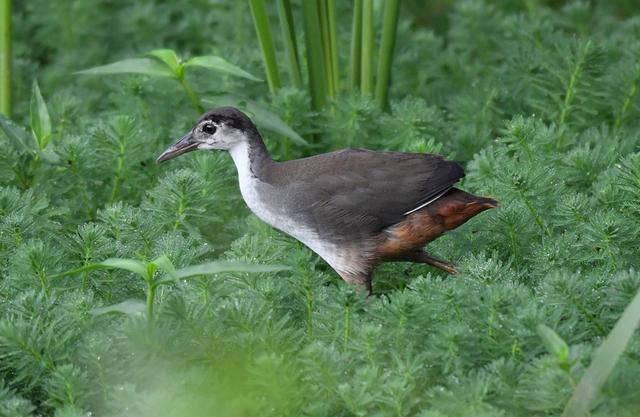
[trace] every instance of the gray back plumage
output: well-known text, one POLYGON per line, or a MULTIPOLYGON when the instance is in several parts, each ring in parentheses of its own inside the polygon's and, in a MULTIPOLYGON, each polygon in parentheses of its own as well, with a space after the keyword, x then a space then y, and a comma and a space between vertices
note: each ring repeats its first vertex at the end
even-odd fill
POLYGON ((387 227, 402 221, 407 212, 434 198, 453 186, 464 174, 462 167, 437 155, 394 152, 377 152, 366 150, 355 149, 334 152, 286 162, 273 162, 256 174, 260 180, 273 186, 278 195, 273 196, 273 204, 284 204, 292 216, 302 216, 307 224, 327 237, 338 236, 343 238, 351 236, 355 239, 375 234, 387 227))

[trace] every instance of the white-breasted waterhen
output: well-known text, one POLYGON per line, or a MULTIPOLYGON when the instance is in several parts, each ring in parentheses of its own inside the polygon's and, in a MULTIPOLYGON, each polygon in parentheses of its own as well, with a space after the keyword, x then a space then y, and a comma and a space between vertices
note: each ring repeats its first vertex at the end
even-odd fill
POLYGON ((348 149, 285 162, 273 161, 257 129, 246 114, 232 107, 221 107, 206 112, 186 135, 157 158, 158 164, 195 149, 229 151, 238 171, 240 190, 246 204, 263 221, 299 240, 320 256, 347 282, 358 284, 371 293, 371 274, 378 263, 393 261, 405 261, 428 264, 453 274, 457 273, 454 265, 430 255, 423 249, 426 244, 485 210, 497 207, 497 202, 490 198, 478 197, 453 187, 465 174, 461 166, 438 155, 396 152, 379 152, 361 149, 348 149))

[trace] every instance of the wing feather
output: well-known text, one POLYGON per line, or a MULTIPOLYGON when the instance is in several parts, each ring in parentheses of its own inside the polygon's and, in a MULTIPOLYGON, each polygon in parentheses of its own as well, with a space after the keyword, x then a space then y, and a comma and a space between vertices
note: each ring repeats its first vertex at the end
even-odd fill
POLYGON ((310 222, 317 224, 317 228, 336 235, 375 233, 402 220, 404 216, 434 201, 442 195, 464 176, 464 171, 459 164, 437 155, 393 152, 377 152, 365 150, 345 150, 280 164, 281 173, 277 181, 286 181, 293 194, 305 194, 305 199, 297 211, 307 213, 310 222))

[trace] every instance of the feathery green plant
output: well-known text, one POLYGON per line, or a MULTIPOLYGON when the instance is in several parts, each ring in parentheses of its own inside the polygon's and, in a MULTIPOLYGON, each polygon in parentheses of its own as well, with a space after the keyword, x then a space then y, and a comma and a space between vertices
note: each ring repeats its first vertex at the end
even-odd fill
MULTIPOLYGON (((299 70, 305 87, 312 52, 300 37, 314 27, 318 76, 340 72, 333 99, 327 77, 316 92, 323 106, 312 108, 314 96, 291 77, 272 94, 266 84, 179 61, 174 52, 155 50, 159 44, 199 56, 225 57, 242 69, 259 68, 263 54, 252 38, 252 17, 247 2, 161 2, 130 2, 115 9, 110 1, 33 0, 13 3, 13 120, 0 115, 0 360, 0 416, 141 415, 297 416, 358 415, 447 416, 546 416, 572 412, 598 417, 640 415, 640 338, 636 328, 640 261, 636 242, 640 232, 640 98, 638 94, 638 15, 632 5, 603 1, 554 3, 469 0, 442 3, 404 2, 398 11, 391 89, 382 111, 378 93, 382 60, 378 47, 372 52, 373 100, 360 94, 364 1, 265 2, 269 21, 287 33, 273 30, 273 50, 283 76, 299 70), (501 207, 483 214, 428 246, 435 255, 456 262, 461 273, 453 280, 425 265, 387 264, 375 272, 374 297, 365 301, 310 250, 252 216, 241 200, 233 161, 224 153, 196 151, 158 167, 153 159, 193 124, 196 106, 179 80, 179 69, 200 106, 238 105, 255 120, 275 160, 289 159, 349 147, 442 154, 463 164, 467 173, 460 188, 499 199, 501 207), (192 277, 175 280, 159 266, 187 272, 190 265, 282 265, 290 268, 279 272, 241 272, 236 269, 210 274, 191 269, 192 277), (76 77, 69 83, 69 73, 104 62, 120 63, 103 71, 132 73, 116 77, 76 77), (148 49, 157 53, 134 60, 117 61, 148 49), (321 136, 324 140, 307 147, 301 136, 321 136), (95 314, 121 310, 133 314, 95 314)), ((385 2, 373 3, 374 45, 385 45, 385 2)))

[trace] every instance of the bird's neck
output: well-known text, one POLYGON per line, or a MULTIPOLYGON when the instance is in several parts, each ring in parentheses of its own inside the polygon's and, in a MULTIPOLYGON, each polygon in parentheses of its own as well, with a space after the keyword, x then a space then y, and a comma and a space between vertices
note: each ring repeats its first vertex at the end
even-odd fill
POLYGON ((236 166, 240 178, 254 178, 263 179, 265 175, 265 169, 273 162, 263 141, 257 133, 248 135, 248 140, 240 141, 228 150, 236 166))

